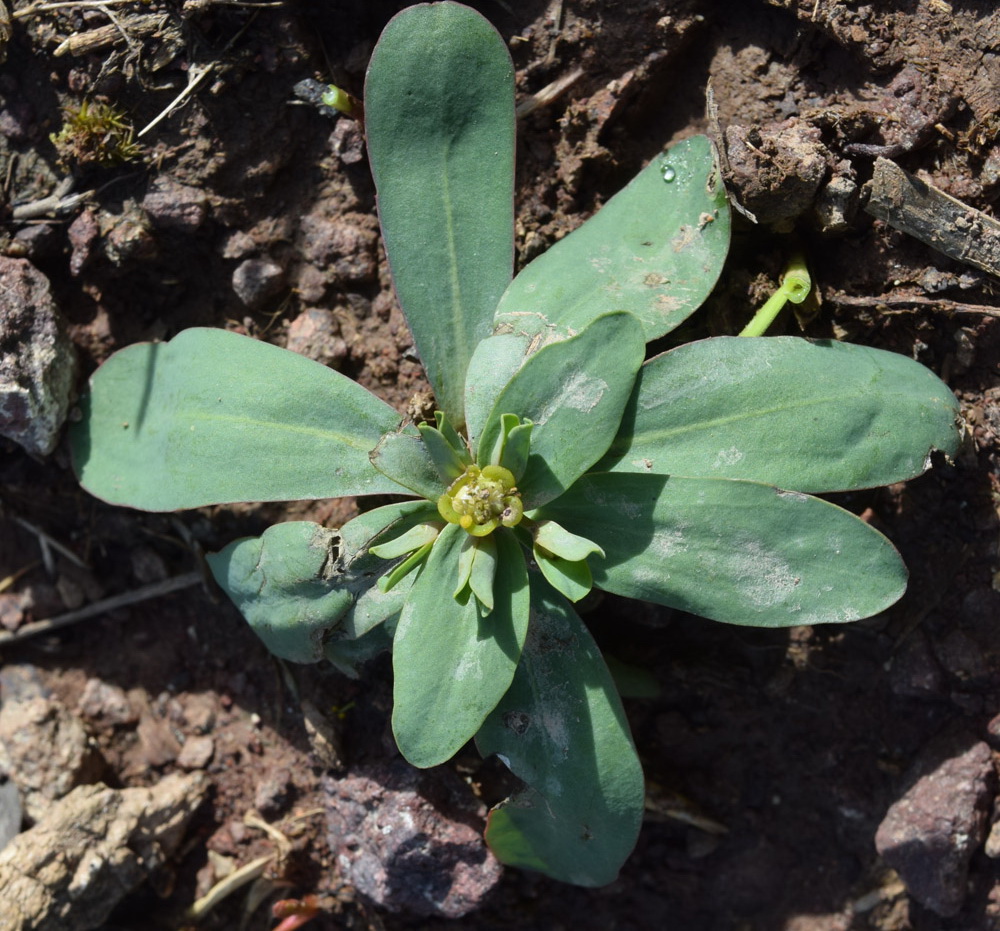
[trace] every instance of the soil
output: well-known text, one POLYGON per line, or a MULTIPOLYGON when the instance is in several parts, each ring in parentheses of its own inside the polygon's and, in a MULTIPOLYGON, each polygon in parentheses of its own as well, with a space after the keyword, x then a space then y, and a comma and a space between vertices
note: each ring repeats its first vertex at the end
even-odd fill
MULTIPOLYGON (((889 807, 908 788, 908 771, 943 734, 1000 749, 1000 300, 997 275, 949 257, 860 210, 862 188, 880 155, 991 217, 1000 193, 1000 15, 993 0, 902 0, 893 4, 802 0, 528 0, 474 4, 499 28, 515 59, 519 103, 577 70, 579 77, 519 120, 517 214, 519 262, 526 261, 580 223, 668 143, 704 131, 727 143, 731 192, 758 223, 737 216, 731 257, 715 294, 680 336, 735 332, 772 290, 792 250, 805 253, 820 294, 807 313, 782 317, 781 329, 887 348, 917 358, 944 378, 960 398, 968 435, 963 454, 911 483, 836 499, 880 528, 903 553, 911 573, 908 595, 884 615, 842 627, 766 631, 732 627, 608 596, 587 604, 585 617, 606 651, 652 671, 661 694, 626 704, 650 786, 649 814, 636 850, 612 886, 586 891, 510 869, 477 909, 454 921, 393 912, 367 902, 342 881, 326 835, 327 774, 356 771, 391 758, 389 666, 376 660, 357 681, 326 667, 286 667, 271 659, 229 604, 206 582, 3 646, 0 684, 7 702, 25 682, 76 713, 90 740, 86 779, 120 787, 150 786, 182 768, 206 771, 212 788, 170 866, 123 898, 105 928, 182 927, 184 910, 228 871, 276 849, 273 837, 242 822, 252 809, 291 838, 291 849, 255 888, 268 900, 317 894, 322 909, 309 928, 664 928, 682 931, 971 931, 1000 928, 1000 868, 976 838, 958 914, 942 918, 877 855, 873 838, 889 807)), ((389 284, 359 126, 295 97, 295 83, 313 77, 361 95, 366 59, 383 25, 404 3, 362 0, 327 3, 206 0, 50 4, 15 1, 0 77, 0 245, 7 256, 25 257, 47 277, 80 358, 80 382, 115 349, 198 325, 223 326, 308 353, 353 377, 401 410, 426 386, 389 284), (76 136, 53 144, 71 106, 106 103, 135 136, 106 127, 98 149, 76 136), (61 210, 24 211, 71 177, 61 210)), ((0 622, 8 630, 199 568, 200 554, 288 517, 337 525, 354 514, 354 502, 224 507, 165 516, 106 507, 75 486, 64 441, 46 458, 0 439, 0 580, 0 622), (78 557, 85 569, 40 540, 39 530, 78 557)), ((269 906, 249 907, 246 887, 222 901, 200 927, 273 928, 269 906)), ((449 766, 489 804, 503 794, 496 767, 467 750, 449 766)))

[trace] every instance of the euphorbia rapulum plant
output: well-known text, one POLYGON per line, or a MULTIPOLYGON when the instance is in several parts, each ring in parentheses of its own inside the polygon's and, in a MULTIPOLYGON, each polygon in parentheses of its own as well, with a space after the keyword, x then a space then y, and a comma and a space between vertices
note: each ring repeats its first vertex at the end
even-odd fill
POLYGON ((344 668, 388 646, 393 650, 393 731, 402 754, 420 768, 444 763, 472 738, 484 755, 497 754, 525 787, 491 812, 485 836, 500 859, 585 886, 610 882, 635 843, 643 810, 643 777, 615 684, 574 604, 594 586, 734 624, 772 627, 850 621, 878 613, 901 597, 907 576, 900 557, 885 537, 853 515, 809 493, 874 487, 924 472, 932 450, 956 451, 955 400, 937 376, 906 357, 864 347, 787 337, 706 339, 645 360, 646 343, 672 330, 701 304, 718 277, 729 243, 729 212, 710 142, 694 137, 656 159, 589 221, 512 278, 514 109, 513 68, 503 40, 477 12, 448 1, 408 8, 388 24, 373 54, 365 87, 366 132, 384 239, 397 294, 440 408, 433 423, 402 423, 395 411, 343 375, 283 349, 225 331, 192 328, 164 344, 132 346, 116 354, 95 374, 71 439, 83 486, 110 502, 157 511, 247 500, 284 500, 372 494, 410 496, 367 512, 334 531, 306 521, 283 523, 208 558, 214 574, 273 653, 296 662, 329 659, 344 668))

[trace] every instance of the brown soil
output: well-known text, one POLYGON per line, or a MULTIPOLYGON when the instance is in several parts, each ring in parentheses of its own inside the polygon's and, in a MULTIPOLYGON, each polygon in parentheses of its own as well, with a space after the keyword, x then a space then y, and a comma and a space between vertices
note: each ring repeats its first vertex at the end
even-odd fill
MULTIPOLYGON (((511 45, 520 101, 580 68, 568 91, 519 120, 517 213, 519 258, 529 259, 585 219, 667 143, 695 132, 720 133, 729 141, 731 186, 759 223, 737 218, 732 254, 717 292, 683 336, 734 331, 771 291, 793 247, 804 250, 823 298, 809 318, 783 320, 785 331, 842 338, 910 354, 939 373, 959 395, 970 434, 963 456, 906 485, 837 499, 881 528, 904 554, 911 573, 909 593, 885 615, 844 627, 771 631, 732 628, 608 596, 593 603, 585 617, 606 650, 651 669, 663 687, 659 697, 627 703, 650 786, 650 818, 617 883, 584 891, 511 869, 479 910, 454 922, 390 914, 358 900, 339 880, 320 814, 291 826, 290 816, 323 807, 322 779, 338 756, 303 720, 303 702, 317 707, 340 735, 340 761, 352 770, 395 753, 388 735, 388 666, 376 661, 357 682, 324 667, 285 668, 269 657, 224 598, 207 585, 126 607, 2 650, 4 699, 19 675, 37 674, 46 690, 80 714, 102 760, 100 778, 115 786, 151 785, 176 769, 181 743, 193 736, 212 736, 211 792, 169 874, 127 896, 107 928, 177 927, 183 911, 222 871, 274 849, 266 834, 241 824, 251 808, 294 835, 292 856, 273 878, 282 897, 319 894, 325 911, 308 927, 666 929, 682 931, 976 931, 1000 927, 1000 873, 981 849, 974 855, 963 911, 946 920, 918 905, 876 855, 873 837, 914 758, 943 732, 997 743, 991 721, 1000 711, 1000 407, 1000 305, 997 277, 949 258, 858 210, 856 195, 880 154, 991 216, 1000 190, 1000 17, 992 0, 922 0, 865 4, 827 0, 524 0, 475 3, 511 45), (80 697, 91 678, 125 690, 134 714, 118 718, 80 697), (703 818, 724 825, 726 834, 705 832, 703 818), (718 121, 705 116, 710 83, 718 121)), ((59 42, 108 25, 107 10, 84 4, 15 18, 0 76, 0 177, 8 206, 43 198, 70 171, 86 200, 63 215, 16 221, 7 206, 0 243, 8 255, 26 256, 48 276, 81 357, 84 377, 114 349, 197 325, 227 326, 282 345, 290 341, 357 379, 400 409, 424 386, 378 245, 374 195, 357 126, 294 99, 293 84, 314 76, 360 95, 367 56, 384 23, 403 3, 363 0, 333 3, 152 0, 111 8, 130 18, 107 46, 58 54, 59 42), (96 99, 114 105, 138 131, 209 68, 180 107, 138 138, 142 159, 103 167, 85 151, 54 148, 65 107, 96 99)), ((39 540, 18 518, 42 529, 87 562, 82 571, 55 553, 54 576, 40 565, 17 577, 2 613, 9 628, 198 567, 198 554, 292 516, 337 525, 352 514, 350 502, 220 508, 162 516, 108 508, 76 488, 64 444, 43 462, 0 440, 0 579, 38 561, 39 540)), ((469 750, 452 767, 492 803, 498 791, 496 772, 469 750)), ((246 895, 240 892, 215 911, 203 928, 238 927, 246 895)), ((274 927, 262 906, 245 927, 274 927)))

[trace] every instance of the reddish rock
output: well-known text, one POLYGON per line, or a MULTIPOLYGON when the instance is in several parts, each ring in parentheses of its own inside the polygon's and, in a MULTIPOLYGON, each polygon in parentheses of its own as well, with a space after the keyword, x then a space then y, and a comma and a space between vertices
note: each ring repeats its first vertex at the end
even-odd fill
POLYGON ((286 348, 328 366, 337 367, 342 363, 348 352, 346 342, 334 332, 336 324, 334 314, 329 310, 314 308, 302 312, 289 326, 286 348))
POLYGON ((204 192, 196 188, 181 184, 161 174, 143 199, 142 206, 153 226, 158 228, 174 230, 183 233, 193 233, 204 223, 208 212, 208 199, 204 192))
POLYGON ((906 791, 890 808, 876 834, 876 848, 887 864, 897 871, 911 896, 927 908, 944 917, 954 916, 960 911, 966 894, 969 862, 985 837, 995 781, 991 753, 988 744, 950 741, 944 744, 936 743, 925 749, 914 765, 906 791))
POLYGON ((327 779, 324 784, 328 808, 329 841, 344 879, 375 903, 389 910, 425 916, 461 917, 478 907, 499 880, 503 869, 482 840, 485 810, 458 776, 440 768, 429 775, 399 760, 364 770, 341 779, 327 779))

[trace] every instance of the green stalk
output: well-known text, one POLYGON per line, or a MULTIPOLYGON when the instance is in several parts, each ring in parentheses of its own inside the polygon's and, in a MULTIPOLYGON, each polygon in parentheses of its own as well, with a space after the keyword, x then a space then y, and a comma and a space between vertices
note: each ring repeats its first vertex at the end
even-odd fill
POLYGON ((798 304, 805 300, 811 289, 811 279, 802 253, 795 253, 787 266, 779 288, 755 314, 751 320, 738 335, 742 337, 754 337, 763 336, 788 301, 798 304))

